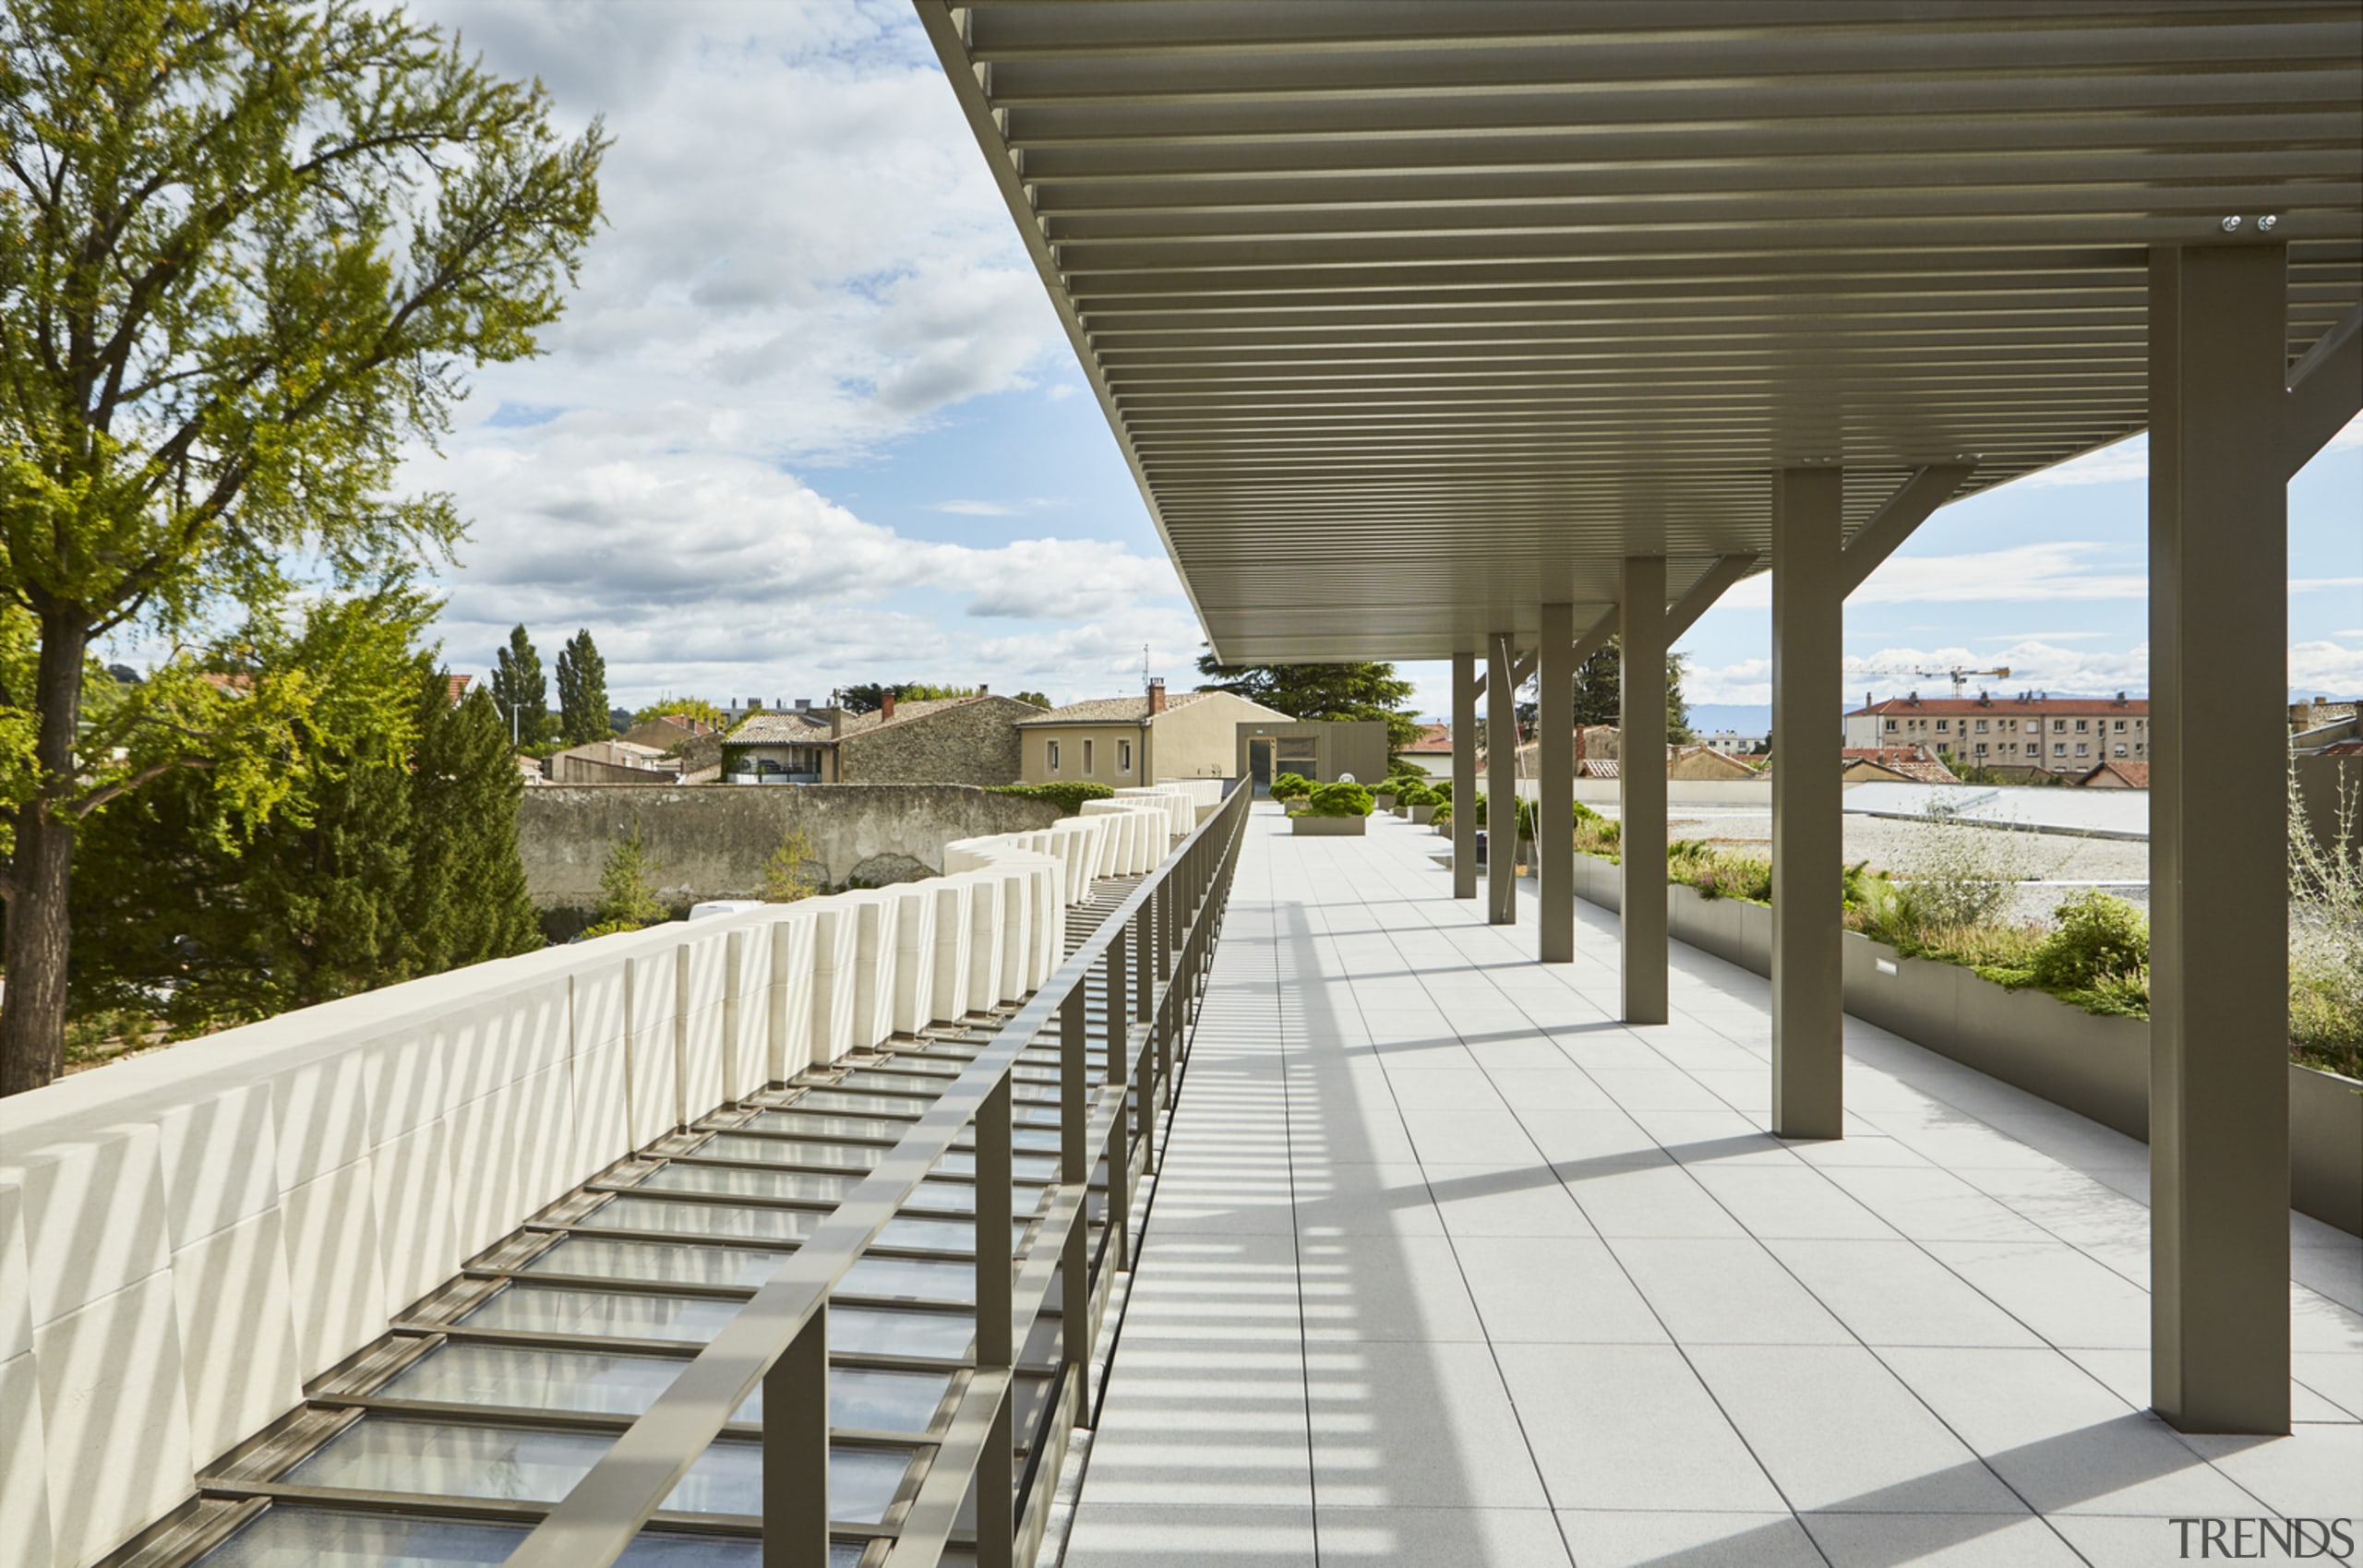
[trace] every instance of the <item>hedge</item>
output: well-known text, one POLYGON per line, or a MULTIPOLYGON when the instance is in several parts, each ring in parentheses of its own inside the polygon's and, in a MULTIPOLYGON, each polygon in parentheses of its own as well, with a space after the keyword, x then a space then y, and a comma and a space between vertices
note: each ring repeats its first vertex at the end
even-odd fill
POLYGON ((989 792, 1051 803, 1065 816, 1079 815, 1083 802, 1114 797, 1116 792, 1111 786, 1095 783, 1075 781, 1036 784, 1016 784, 989 787, 989 792))

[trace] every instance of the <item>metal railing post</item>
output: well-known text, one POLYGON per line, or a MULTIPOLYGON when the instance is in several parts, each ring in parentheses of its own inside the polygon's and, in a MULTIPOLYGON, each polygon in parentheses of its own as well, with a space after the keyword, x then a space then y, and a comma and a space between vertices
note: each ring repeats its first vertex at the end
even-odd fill
MULTIPOLYGON (((1086 1142, 1086 1115, 1088 1107, 1086 985, 1080 976, 1061 1006, 1061 1124, 1062 1183, 1072 1186, 1086 1205, 1092 1159, 1086 1142)), ((1088 1268, 1088 1228, 1085 1215, 1079 1214, 1064 1245, 1061 1268, 1062 1277, 1062 1363, 1083 1375, 1087 1370, 1090 1286, 1088 1268)))
MULTIPOLYGON (((1013 1158, 1011 1080, 1004 1075, 985 1100, 975 1121, 975 1234, 976 1361, 979 1371, 1010 1374, 1013 1367, 1013 1158)), ((1003 1391, 978 1466, 977 1560, 980 1568, 1011 1568, 1014 1538, 1013 1390, 1003 1391)))
POLYGON ((1131 1007, 1125 987, 1129 967, 1125 949, 1132 923, 1120 922, 1101 962, 1106 979, 1107 1056, 1105 1080, 1119 1098, 1108 1148, 1109 1180, 1110 1266, 1119 1270, 1130 1268, 1130 1239, 1132 1127, 1123 1100, 1130 1083, 1131 1007))
POLYGON ((829 1404, 827 1365, 827 1304, 823 1300, 765 1373, 762 1448, 762 1568, 828 1568, 831 1554, 829 1496, 829 1404))

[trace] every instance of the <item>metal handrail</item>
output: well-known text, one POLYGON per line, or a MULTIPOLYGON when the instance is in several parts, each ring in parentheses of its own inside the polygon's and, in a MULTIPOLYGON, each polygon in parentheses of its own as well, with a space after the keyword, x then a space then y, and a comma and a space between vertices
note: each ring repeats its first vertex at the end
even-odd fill
MULTIPOLYGON (((762 1488, 764 1568, 824 1568, 829 1559, 827 1302, 840 1281, 971 1123, 976 1123, 978 1366, 899 1537, 893 1562, 935 1561, 971 1479, 997 1454, 1010 1469, 1014 1349, 1046 1305, 1055 1253, 1063 1280, 1064 1374, 1079 1382, 1090 1290, 1085 1257, 1087 1178, 1113 1135, 1122 1155, 1110 1161, 1112 1200, 1123 1200, 1131 1169, 1123 1111, 1137 1034, 1143 1071, 1137 1097, 1145 1131, 1151 1094, 1170 1092, 1174 1043, 1198 995, 1243 827, 1247 791, 1234 791, 1090 934, 918 1119, 507 1559, 510 1568, 605 1568, 619 1557, 752 1393, 764 1392, 762 1488), (1062 1045, 1062 1183, 1026 1270, 1030 1303, 1017 1315, 1010 1246, 1010 1069, 1055 1019, 1062 1045), (1105 973, 1109 1003, 1108 1071, 1096 1095, 1086 1093, 1085 985, 1096 966, 1105 973), (1132 985, 1117 951, 1127 944, 1134 957, 1132 985)), ((978 1562, 987 1568, 1009 1562, 1014 1532, 1010 1487, 979 1487, 978 1562)), ((1129 1203, 1111 1200, 1108 1222, 1122 1227, 1129 1203)))

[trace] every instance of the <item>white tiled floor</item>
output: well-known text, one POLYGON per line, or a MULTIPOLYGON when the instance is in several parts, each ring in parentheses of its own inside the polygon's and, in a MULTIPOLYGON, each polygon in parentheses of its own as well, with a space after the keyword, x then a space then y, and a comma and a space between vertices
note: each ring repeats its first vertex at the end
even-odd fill
POLYGON ((1454 902, 1429 832, 1380 817, 1365 839, 1296 839, 1259 809, 1237 881, 1112 1369, 1067 1559, 1074 1568, 1227 1563, 1515 1568, 2140 1564, 2177 1562, 2176 1515, 2363 1514, 2363 1242, 2293 1215, 2297 1433, 2282 1441, 2181 1437, 2147 1412, 2146 1152, 2141 1145, 1850 1019, 1847 1139, 1792 1147, 1764 1133, 1769 1072, 1766 982, 1677 947, 1672 1023, 1646 1029, 1618 1023, 1614 919, 1581 904, 1577 963, 1536 965, 1530 894, 1518 928, 1487 928, 1478 904, 1454 902))

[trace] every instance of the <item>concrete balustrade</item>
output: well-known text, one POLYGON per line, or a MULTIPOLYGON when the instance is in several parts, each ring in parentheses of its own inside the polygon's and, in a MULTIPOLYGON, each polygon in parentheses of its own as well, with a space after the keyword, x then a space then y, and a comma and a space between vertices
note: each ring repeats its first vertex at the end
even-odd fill
POLYGON ((1024 996, 1048 976, 1063 951, 1065 906, 1120 843, 1114 824, 1076 820, 1047 832, 966 841, 947 853, 947 878, 780 905, 755 905, 475 966, 332 1002, 87 1072, 0 1104, 0 1562, 30 1568, 84 1568, 192 1494, 197 1471, 301 1402, 303 1385, 380 1335, 388 1322, 522 1221, 601 1168, 695 1117, 861 1044, 1024 996))

